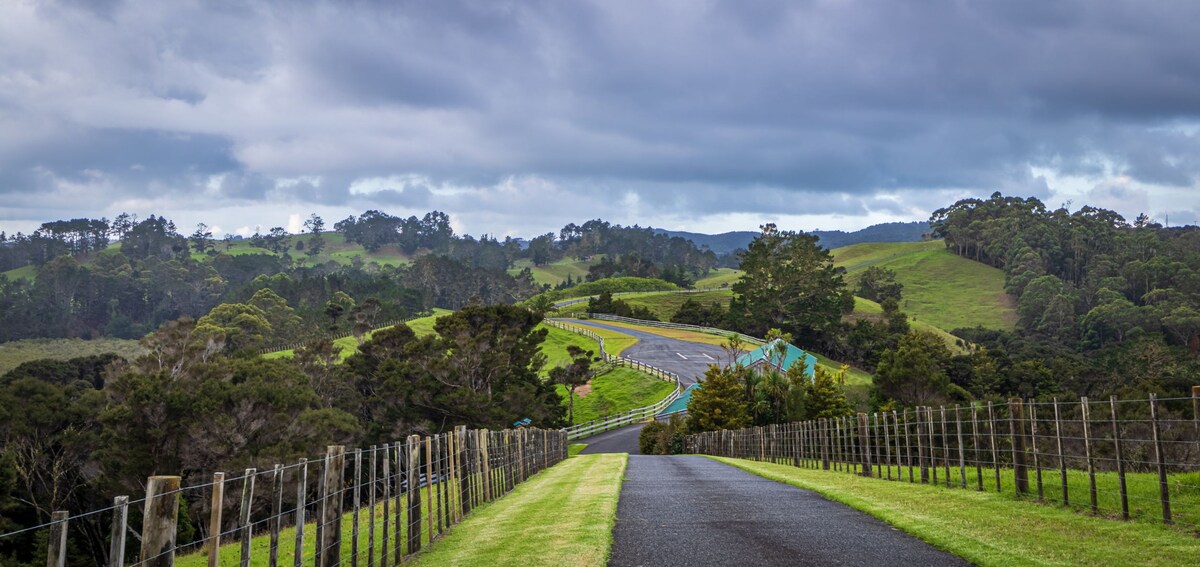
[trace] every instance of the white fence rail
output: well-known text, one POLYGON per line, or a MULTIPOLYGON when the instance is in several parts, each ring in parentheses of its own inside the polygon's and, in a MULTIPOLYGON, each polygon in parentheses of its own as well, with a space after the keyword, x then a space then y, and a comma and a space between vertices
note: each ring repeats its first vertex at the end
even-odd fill
POLYGON ((726 330, 702 326, 645 320, 624 317, 608 314, 597 314, 589 313, 581 316, 596 320, 620 322, 644 326, 649 326, 693 331, 725 337, 735 336, 748 343, 759 345, 766 343, 764 339, 726 330))
POLYGON ((616 355, 611 355, 605 350, 604 339, 592 330, 554 320, 547 320, 547 324, 571 332, 585 336, 598 342, 601 356, 604 361, 614 365, 632 368, 668 382, 674 383, 675 388, 669 396, 654 404, 599 418, 580 424, 573 425, 564 429, 570 439, 579 439, 642 421, 653 417, 674 402, 683 392, 676 374, 633 360, 616 355))

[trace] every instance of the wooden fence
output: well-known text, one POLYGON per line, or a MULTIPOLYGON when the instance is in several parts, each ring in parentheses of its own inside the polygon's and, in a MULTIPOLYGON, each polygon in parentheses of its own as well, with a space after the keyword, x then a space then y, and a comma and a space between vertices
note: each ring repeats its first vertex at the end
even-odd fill
POLYGON ((1083 398, 1077 402, 1011 400, 1007 403, 946 407, 926 407, 697 434, 687 437, 685 452, 780 463, 798 467, 844 472, 893 481, 939 485, 952 488, 995 491, 1070 506, 1096 514, 1122 518, 1159 518, 1164 522, 1200 527, 1200 386, 1196 386, 1190 398, 1096 401, 1083 398))
POLYGON ((0 539, 47 532, 49 567, 64 567, 71 520, 102 513, 113 519, 106 566, 172 566, 178 558, 197 565, 302 565, 395 565, 433 541, 480 504, 498 499, 534 474, 567 458, 567 434, 556 430, 524 429, 492 431, 461 428, 432 437, 411 436, 403 441, 356 449, 330 445, 322 456, 264 470, 251 468, 236 476, 215 472, 210 482, 181 487, 181 476, 150 476, 145 497, 135 501, 119 495, 110 508, 73 515, 65 511, 55 512, 48 524, 0 535, 0 539), (191 509, 208 515, 201 538, 185 545, 177 543, 178 513, 185 498, 191 509), (130 505, 143 509, 141 527, 135 532, 128 520, 130 505))

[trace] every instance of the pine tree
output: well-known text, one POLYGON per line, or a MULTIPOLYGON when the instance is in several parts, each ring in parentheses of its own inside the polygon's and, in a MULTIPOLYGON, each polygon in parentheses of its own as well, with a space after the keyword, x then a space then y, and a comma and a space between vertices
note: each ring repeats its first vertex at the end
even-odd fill
POLYGON ((742 367, 720 368, 714 365, 709 367, 702 386, 694 390, 688 405, 689 428, 692 432, 711 431, 726 429, 740 429, 750 424, 745 393, 746 374, 752 371, 742 367))

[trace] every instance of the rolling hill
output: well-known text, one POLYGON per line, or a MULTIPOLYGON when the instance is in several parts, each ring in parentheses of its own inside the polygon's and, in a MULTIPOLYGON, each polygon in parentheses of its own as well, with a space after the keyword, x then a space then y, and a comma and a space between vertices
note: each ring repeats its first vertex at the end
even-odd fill
MULTIPOLYGON (((930 229, 928 222, 896 222, 874 225, 857 231, 847 232, 838 230, 828 231, 815 230, 807 233, 820 237, 819 244, 827 249, 833 249, 866 242, 913 242, 922 240, 924 234, 929 233, 930 229)), ((697 246, 707 247, 717 254, 726 254, 747 246, 760 233, 753 231, 739 231, 713 235, 698 233, 654 229, 659 233, 691 239, 697 246)))

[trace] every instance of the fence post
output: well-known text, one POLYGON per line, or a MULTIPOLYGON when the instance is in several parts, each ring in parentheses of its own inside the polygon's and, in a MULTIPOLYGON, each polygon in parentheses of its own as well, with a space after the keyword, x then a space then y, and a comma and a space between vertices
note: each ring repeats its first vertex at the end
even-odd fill
POLYGON ((967 485, 967 481, 965 469, 965 453, 964 440, 962 428, 962 424, 960 408, 957 404, 954 408, 954 413, 956 428, 956 434, 958 447, 961 488, 965 489, 967 485))
POLYGON ((402 560, 404 553, 404 540, 403 536, 404 526, 403 517, 405 506, 402 502, 401 497, 404 493, 405 472, 411 464, 407 462, 407 456, 404 442, 397 441, 392 443, 392 451, 394 451, 394 473, 392 481, 392 492, 394 500, 392 515, 392 553, 394 557, 394 562, 398 563, 402 560))
POLYGON ((978 421, 978 406, 972 401, 971 408, 972 440, 973 440, 973 458, 976 464, 977 482, 977 491, 983 491, 982 462, 982 456, 980 450, 980 441, 978 421))
POLYGON ((1126 479, 1121 447, 1116 396, 1110 396, 1110 402, 1112 429, 1115 454, 1119 483, 1119 491, 1120 495, 1123 520, 1129 520, 1129 515, 1128 500, 1126 479))
POLYGON ((300 567, 303 563, 303 549, 305 518, 305 511, 307 491, 307 459, 301 457, 298 462, 297 497, 297 501, 295 515, 294 567, 300 567))
POLYGON ((827 432, 827 422, 826 418, 820 418, 818 425, 818 434, 820 438, 820 456, 823 470, 830 470, 829 453, 829 448, 827 432))
POLYGON ((1014 483, 1016 494, 1021 495, 1029 493, 1028 478, 1028 473, 1026 465, 1024 409, 1022 400, 1018 398, 1012 398, 1009 403, 1010 415, 1010 435, 1011 439, 1014 469, 1014 483))
POLYGON ((927 466, 926 455, 924 445, 924 408, 919 406, 915 409, 916 421, 918 458, 920 471, 920 480, 923 485, 929 482, 929 470, 927 466))
POLYGON ((250 561, 250 550, 252 534, 251 512, 255 478, 257 472, 255 468, 249 468, 244 471, 243 490, 241 501, 239 530, 241 541, 240 566, 249 567, 250 561))
POLYGON ((367 495, 368 507, 370 511, 368 515, 367 546, 367 563, 368 567, 374 567, 375 535, 376 497, 376 490, 378 481, 377 474, 377 467, 378 461, 377 454, 379 449, 377 445, 370 446, 370 455, 367 481, 369 488, 367 495))
POLYGON ((885 446, 885 461, 887 469, 887 479, 892 481, 892 451, 890 432, 888 428, 888 412, 884 411, 882 414, 883 420, 884 448, 885 446))
POLYGON ((1168 524, 1173 523, 1170 504, 1169 487, 1167 480, 1164 451, 1161 438, 1156 394, 1150 394, 1150 404, 1153 440, 1155 451, 1155 463, 1159 479, 1160 497, 1161 501, 1163 521, 1168 524))
POLYGON ((994 479, 997 492, 1001 492, 1001 479, 1000 464, 998 461, 998 451, 996 441, 996 421, 992 402, 988 402, 989 429, 990 445, 992 456, 992 461, 994 472, 994 479))
MULTIPOLYGON (((391 509, 391 466, 392 444, 384 443, 380 448, 382 458, 380 479, 382 483, 382 511, 382 525, 380 555, 380 564, 387 566, 388 562, 392 530, 391 509)), ((399 493, 397 493, 396 507, 400 507, 399 493)), ((396 462, 396 467, 399 474, 400 463, 396 462)), ((400 547, 398 542, 395 547, 400 547)))
POLYGON ((180 486, 181 478, 177 476, 153 476, 148 478, 143 517, 142 540, 140 556, 143 566, 154 567, 172 567, 174 562, 177 515, 180 498, 180 486))
POLYGON ((283 467, 279 464, 275 464, 273 468, 273 497, 271 503, 271 517, 269 526, 270 534, 269 567, 277 567, 278 563, 278 557, 279 537, 281 529, 281 523, 283 493, 283 467))
POLYGON ((1098 513, 1097 490, 1095 476, 1095 469, 1091 451, 1090 432, 1090 411, 1088 397, 1082 397, 1081 402, 1082 420, 1085 449, 1089 479, 1091 509, 1093 513, 1098 513))
POLYGON ((222 519, 222 512, 224 497, 224 472, 215 472, 212 477, 212 492, 210 502, 209 538, 207 543, 209 567, 217 567, 219 563, 219 554, 222 519))
POLYGON ((862 469, 860 475, 866 477, 872 477, 872 469, 870 453, 868 418, 865 413, 858 413, 857 416, 859 436, 859 446, 862 469))
POLYGON ((1030 410, 1030 435, 1031 441, 1032 457, 1037 489, 1038 500, 1044 500, 1044 492, 1042 472, 1040 465, 1040 455, 1037 442, 1038 434, 1037 405, 1031 405, 1030 410))
POLYGON ((476 432, 478 438, 478 442, 479 458, 483 500, 485 502, 491 501, 492 497, 491 467, 489 459, 488 446, 489 439, 488 430, 484 429, 476 432))
POLYGON ((326 452, 326 464, 325 475, 323 480, 325 501, 322 505, 322 515, 321 522, 324 526, 323 537, 319 543, 322 549, 320 566, 325 567, 340 566, 343 506, 344 499, 342 494, 345 462, 345 446, 328 446, 326 452))
POLYGON ((124 562, 128 512, 128 496, 116 496, 114 500, 114 511, 111 532, 108 567, 124 567, 124 562))
POLYGON ((947 414, 944 406, 940 406, 941 424, 942 453, 944 469, 947 487, 952 487, 949 440, 948 431, 947 414))
POLYGON ((1067 472, 1063 449, 1063 440, 1059 407, 1057 398, 1053 398, 1055 426, 1055 433, 1057 449, 1057 455, 1060 472, 1062 496, 1063 506, 1069 506, 1069 496, 1067 472))
POLYGON ((69 512, 65 511, 56 511, 51 514, 51 522, 47 556, 47 567, 66 567, 67 532, 69 512))
POLYGON ((352 515, 352 526, 351 557, 352 567, 358 567, 358 562, 360 535, 361 488, 362 484, 362 449, 357 447, 354 451, 353 472, 352 515))
POLYGON ((407 440, 407 489, 406 493, 408 504, 407 538, 408 544, 407 553, 411 554, 419 550, 421 546, 421 515, 420 476, 420 437, 412 434, 407 440))

